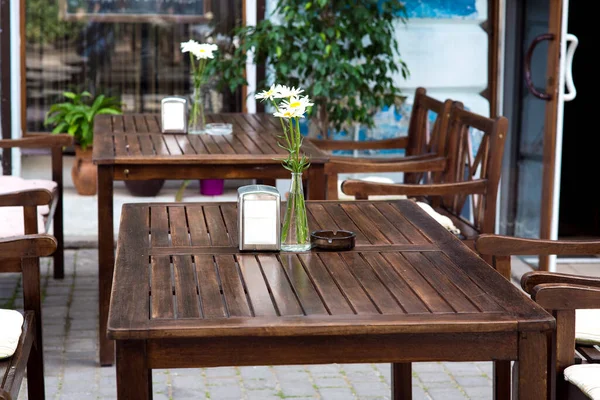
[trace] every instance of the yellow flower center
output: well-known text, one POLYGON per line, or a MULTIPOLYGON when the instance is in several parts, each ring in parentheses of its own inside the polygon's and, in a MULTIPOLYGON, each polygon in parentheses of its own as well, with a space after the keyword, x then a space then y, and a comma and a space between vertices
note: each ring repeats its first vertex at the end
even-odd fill
POLYGON ((301 104, 301 102, 299 101, 293 101, 295 102, 291 102, 290 105, 291 108, 296 108, 300 106, 301 104))

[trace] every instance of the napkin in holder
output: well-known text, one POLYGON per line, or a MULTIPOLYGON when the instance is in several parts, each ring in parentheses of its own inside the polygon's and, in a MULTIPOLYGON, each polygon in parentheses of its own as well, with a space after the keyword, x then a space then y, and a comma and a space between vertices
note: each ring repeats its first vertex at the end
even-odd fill
POLYGON ((275 187, 266 185, 249 185, 238 188, 238 217, 239 251, 280 251, 280 195, 278 191, 275 187))

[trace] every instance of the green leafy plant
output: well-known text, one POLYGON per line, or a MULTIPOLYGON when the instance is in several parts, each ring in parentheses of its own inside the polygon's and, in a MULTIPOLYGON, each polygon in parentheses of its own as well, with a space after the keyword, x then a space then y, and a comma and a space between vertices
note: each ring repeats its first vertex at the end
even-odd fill
POLYGON ((104 95, 98 95, 95 99, 89 91, 84 91, 78 94, 71 92, 63 92, 63 96, 68 100, 67 102, 57 103, 51 106, 45 118, 44 124, 54 126, 52 133, 56 134, 61 133, 67 133, 75 138, 75 143, 84 150, 93 144, 93 120, 96 115, 105 114, 118 115, 122 114, 122 104, 114 97, 108 97, 104 95))
POLYGON ((310 115, 312 133, 327 136, 329 129, 343 130, 360 124, 370 127, 374 126, 374 114, 385 106, 399 105, 404 100, 395 84, 393 74, 400 73, 405 79, 409 73, 406 63, 400 59, 395 33, 395 22, 399 20, 406 22, 406 12, 402 0, 365 0, 358 2, 350 2, 346 0, 279 0, 274 12, 281 21, 273 22, 267 18, 254 26, 246 26, 235 29, 233 33, 240 43, 230 59, 224 59, 219 65, 222 71, 221 85, 229 85, 231 90, 248 83, 244 77, 247 52, 252 51, 256 63, 267 63, 272 70, 272 82, 284 81, 292 86, 306 88, 306 93, 315 103, 310 115))

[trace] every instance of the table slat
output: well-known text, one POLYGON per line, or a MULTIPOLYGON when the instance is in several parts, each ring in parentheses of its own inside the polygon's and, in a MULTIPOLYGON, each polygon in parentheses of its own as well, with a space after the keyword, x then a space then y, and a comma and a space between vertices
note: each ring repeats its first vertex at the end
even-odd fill
POLYGON ((403 255, 425 278, 433 288, 437 291, 438 295, 444 298, 453 308, 457 312, 462 312, 466 313, 479 311, 477 309, 453 283, 451 277, 444 275, 436 268, 432 264, 422 253, 407 253, 403 255))
POLYGON ((232 255, 224 256, 219 255, 214 257, 218 268, 220 278, 222 283, 222 287, 228 310, 230 316, 251 316, 250 310, 242 282, 234 259, 232 255))
POLYGON ((146 115, 148 114, 144 115, 149 132, 161 132, 161 128, 159 115, 146 115))
POLYGON ((171 279, 171 266, 170 257, 166 256, 153 256, 151 259, 151 305, 152 309, 151 318, 172 318, 176 315, 174 313, 173 294, 173 285, 171 279))
POLYGON ((149 133, 150 131, 146 121, 146 118, 142 115, 134 115, 134 122, 136 130, 136 132, 141 133, 149 133))
POLYGON ((196 286, 196 280, 194 274, 194 270, 191 256, 173 256, 173 265, 175 281, 175 292, 177 308, 177 314, 178 318, 196 318, 200 317, 199 302, 196 286))
POLYGON ((444 299, 440 297, 438 292, 427 282, 419 272, 414 269, 416 268, 399 253, 385 252, 381 255, 395 268, 398 273, 416 293, 432 312, 455 312, 452 308, 444 299))
POLYGON ((274 305, 258 261, 254 255, 241 255, 237 257, 237 261, 245 281, 252 307, 255 316, 276 316, 277 312, 274 305))
POLYGON ((162 135, 151 135, 150 137, 153 143, 155 151, 157 156, 166 156, 170 155, 169 149, 167 147, 164 141, 164 136, 162 135))
POLYGON ((151 139, 149 135, 140 135, 139 138, 140 143, 141 147, 141 151, 144 156, 151 156, 155 155, 154 148, 154 146, 151 139))
POLYGON ((302 307, 306 315, 317 315, 328 314, 327 310, 322 301, 310 278, 306 272, 301 262, 296 254, 280 254, 279 258, 283 267, 287 272, 287 277, 299 299, 302 307))
POLYGON ((374 271, 394 296, 401 306, 408 313, 427 313, 429 311, 425 305, 393 267, 378 253, 369 252, 362 254, 366 261, 370 264, 374 271))
POLYGON ((129 133, 134 133, 136 132, 136 128, 134 118, 131 114, 125 114, 121 117, 123 118, 124 128, 124 132, 129 133))
POLYGON ((226 246, 230 245, 230 241, 227 233, 227 229, 224 223, 219 206, 204 206, 204 212, 205 216, 207 225, 209 229, 210 236, 211 242, 213 246, 226 246))
POLYGON ((136 156, 141 156, 142 154, 141 145, 138 139, 138 135, 128 135, 126 138, 129 155, 136 156))
POLYGON ((283 316, 290 315, 304 315, 303 311, 298 302, 295 294, 290 285, 285 272, 276 256, 272 255, 259 255, 258 259, 270 288, 273 297, 279 311, 279 314, 283 316))
POLYGON ((223 318, 228 316, 228 315, 221 292, 221 285, 215 267, 213 256, 207 255, 194 255, 196 269, 196 273, 203 313, 206 318, 223 318))
POLYGON ((316 287, 330 314, 354 314, 354 310, 350 306, 344 295, 340 291, 329 272, 317 254, 300 254, 299 256, 316 287))
POLYGON ((170 245, 169 240, 169 227, 168 220, 167 207, 153 207, 151 215, 151 243, 153 247, 166 247, 170 245))
POLYGON ((361 254, 354 252, 342 254, 342 258, 345 262, 348 268, 356 278, 377 308, 380 313, 387 314, 397 314, 403 312, 399 304, 390 293, 384 283, 380 280, 367 263, 363 259, 361 254))
POLYGON ((342 208, 340 204, 328 204, 324 204, 324 208, 335 221, 340 229, 351 231, 356 234, 356 245, 362 245, 371 244, 363 232, 359 229, 342 208))
POLYGON ((202 206, 196 206, 192 205, 186 207, 186 211, 188 224, 192 246, 207 246, 211 244, 210 238, 206 224, 204 214, 204 210, 202 206))
POLYGON ((189 239, 186 215, 184 207, 168 207, 169 223, 170 230, 172 243, 173 246, 188 246, 191 244, 189 239))
POLYGON ((195 148, 191 143, 189 140, 190 135, 173 135, 174 138, 178 145, 182 150, 182 153, 186 155, 192 155, 197 154, 197 152, 195 148))
POLYGON ((365 214, 361 207, 360 209, 354 204, 342 204, 341 207, 348 215, 356 225, 360 231, 362 231, 369 241, 374 244, 387 244, 391 243, 380 228, 373 223, 365 214))
POLYGON ((173 155, 180 155, 184 154, 184 153, 180 147, 175 137, 174 138, 175 135, 170 134, 168 135, 164 135, 163 138, 166 145, 170 154, 173 155))

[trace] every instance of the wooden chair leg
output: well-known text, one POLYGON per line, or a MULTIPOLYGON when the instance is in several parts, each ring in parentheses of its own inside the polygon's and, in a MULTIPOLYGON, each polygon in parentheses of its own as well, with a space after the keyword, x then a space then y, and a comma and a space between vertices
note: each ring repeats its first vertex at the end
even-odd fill
POLYGON ((41 303, 40 276, 39 262, 39 258, 29 258, 22 261, 23 271, 23 279, 22 279, 24 303, 24 310, 33 310, 35 317, 35 344, 32 346, 27 365, 28 398, 32 400, 45 399, 43 349, 41 303))
POLYGON ((57 203, 53 218, 54 236, 57 241, 57 248, 53 256, 54 260, 53 275, 55 279, 64 279, 64 232, 63 209, 63 201, 64 197, 63 184, 63 175, 62 170, 63 166, 62 151, 62 147, 54 147, 52 150, 52 179, 57 185, 57 203))
POLYGON ((495 361, 493 373, 494 377, 494 387, 493 385, 494 400, 499 400, 510 399, 511 395, 511 361, 495 361))
POLYGON ((59 196, 54 216, 53 222, 54 232, 54 236, 57 241, 57 247, 55 252, 53 256, 54 261, 53 274, 54 279, 64 279, 64 254, 63 209, 63 201, 62 196, 59 196))
POLYGON ((391 368, 392 400, 412 400, 412 372, 411 363, 392 363, 391 368))

